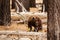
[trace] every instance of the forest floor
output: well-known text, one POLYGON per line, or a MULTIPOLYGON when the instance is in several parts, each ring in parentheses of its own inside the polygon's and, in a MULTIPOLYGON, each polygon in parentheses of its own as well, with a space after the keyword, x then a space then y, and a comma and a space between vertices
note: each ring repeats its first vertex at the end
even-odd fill
MULTIPOLYGON (((18 24, 15 22, 11 22, 11 25, 9 26, 0 26, 0 31, 3 30, 20 30, 25 31, 29 31, 28 26, 27 28, 26 24, 18 24)), ((42 32, 43 31, 47 31, 47 24, 42 24, 43 28, 42 32)), ((30 8, 32 12, 33 11, 34 11, 35 10, 36 12, 36 8, 30 8), (34 9, 34 10, 33 10, 33 9, 34 9)), ((12 11, 14 14, 14 9, 12 11)))
MULTIPOLYGON (((8 30, 11 31, 9 30, 14 31, 16 30, 17 31, 21 30, 19 31, 27 31, 25 32, 29 31, 28 26, 27 28, 26 24, 18 24, 14 22, 13 24, 12 22, 10 26, 0 26, 0 31, 4 30, 8 30)), ((39 32, 46 32, 47 30, 47 25, 43 24, 43 30, 39 32)), ((34 28, 33 27, 33 29, 34 29, 34 28)))
MULTIPOLYGON (((28 26, 26 24, 17 23, 15 21, 12 21, 10 26, 0 26, 0 31, 23 31, 23 32, 26 31, 26 32, 29 32, 28 26)), ((42 24, 42 27, 43 29, 38 32, 41 32, 44 33, 47 32, 47 22, 45 24, 42 24)), ((37 10, 35 8, 32 8, 32 10, 31 11, 37 10), (35 9, 33 10, 33 9, 35 9)), ((47 38, 44 38, 44 40, 47 40, 47 38)), ((15 13, 13 9, 12 12, 15 13)), ((45 18, 44 18, 45 19, 45 18)), ((46 18, 47 19, 47 18, 46 18)), ((34 28, 33 28, 34 29, 34 28)))

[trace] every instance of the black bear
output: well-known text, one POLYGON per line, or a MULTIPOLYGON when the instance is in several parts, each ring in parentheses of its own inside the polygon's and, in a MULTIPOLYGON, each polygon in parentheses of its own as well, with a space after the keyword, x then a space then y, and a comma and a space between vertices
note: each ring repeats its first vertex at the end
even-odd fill
POLYGON ((42 23, 40 18, 36 16, 30 16, 28 20, 28 29, 29 27, 31 32, 32 30, 32 25, 34 28, 34 32, 39 32, 37 31, 42 30, 42 23))

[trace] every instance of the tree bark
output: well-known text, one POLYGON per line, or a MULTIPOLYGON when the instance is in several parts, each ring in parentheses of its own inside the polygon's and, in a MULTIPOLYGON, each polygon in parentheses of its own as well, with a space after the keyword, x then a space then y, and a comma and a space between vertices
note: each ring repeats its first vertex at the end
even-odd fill
POLYGON ((47 5, 46 9, 47 7, 48 16, 48 20, 47 33, 47 39, 50 40, 59 40, 60 36, 59 38, 60 33, 59 35, 60 23, 60 0, 47 0, 46 3, 47 1, 47 5))
POLYGON ((12 9, 15 9, 15 0, 12 0, 12 9))
POLYGON ((36 7, 36 5, 35 0, 30 0, 30 7, 36 7))
POLYGON ((47 0, 43 0, 43 4, 45 5, 45 13, 47 10, 47 4, 48 4, 47 0))
POLYGON ((10 24, 11 19, 10 10, 10 0, 0 0, 0 25, 6 25, 10 24))

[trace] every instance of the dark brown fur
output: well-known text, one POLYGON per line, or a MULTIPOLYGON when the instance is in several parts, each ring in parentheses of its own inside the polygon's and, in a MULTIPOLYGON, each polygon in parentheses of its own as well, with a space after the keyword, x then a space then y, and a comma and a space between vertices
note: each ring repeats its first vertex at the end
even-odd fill
POLYGON ((34 31, 37 32, 40 30, 42 30, 42 24, 40 19, 38 18, 40 17, 35 16, 31 16, 30 18, 29 16, 28 23, 28 29, 29 27, 31 32, 32 30, 32 25, 34 27, 34 31))

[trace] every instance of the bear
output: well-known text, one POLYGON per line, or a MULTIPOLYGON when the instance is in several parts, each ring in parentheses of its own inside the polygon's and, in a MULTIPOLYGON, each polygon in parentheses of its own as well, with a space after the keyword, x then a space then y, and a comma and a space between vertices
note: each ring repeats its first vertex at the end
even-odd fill
POLYGON ((40 18, 36 16, 30 16, 28 20, 28 29, 29 27, 31 32, 32 31, 32 27, 34 27, 34 32, 39 32, 37 31, 42 30, 42 22, 40 18))

